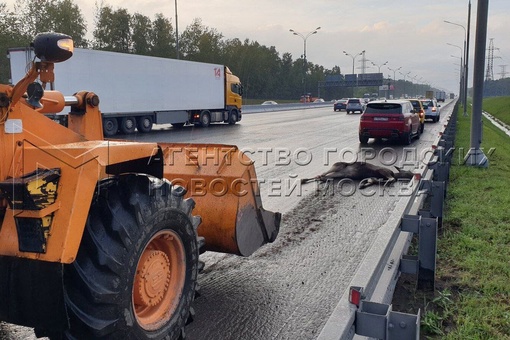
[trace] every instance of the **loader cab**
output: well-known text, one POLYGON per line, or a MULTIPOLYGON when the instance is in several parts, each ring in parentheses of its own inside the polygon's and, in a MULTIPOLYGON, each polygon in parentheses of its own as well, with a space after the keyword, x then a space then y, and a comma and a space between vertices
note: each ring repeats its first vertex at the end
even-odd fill
POLYGON ((238 77, 232 74, 232 73, 228 67, 225 67, 226 95, 226 100, 225 107, 234 106, 240 111, 242 106, 242 101, 243 87, 238 77))

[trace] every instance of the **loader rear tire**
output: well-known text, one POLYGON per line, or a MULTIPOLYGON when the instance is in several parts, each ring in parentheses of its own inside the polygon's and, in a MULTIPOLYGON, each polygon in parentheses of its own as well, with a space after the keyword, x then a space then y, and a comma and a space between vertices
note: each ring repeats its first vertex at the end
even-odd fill
POLYGON ((199 253, 196 230, 201 218, 190 215, 195 203, 190 199, 183 199, 185 188, 171 185, 168 181, 149 178, 145 176, 127 175, 99 184, 92 204, 80 248, 75 262, 67 266, 64 272, 65 298, 70 320, 70 329, 64 334, 64 338, 93 339, 176 339, 184 336, 183 330, 189 316, 197 282, 199 253))

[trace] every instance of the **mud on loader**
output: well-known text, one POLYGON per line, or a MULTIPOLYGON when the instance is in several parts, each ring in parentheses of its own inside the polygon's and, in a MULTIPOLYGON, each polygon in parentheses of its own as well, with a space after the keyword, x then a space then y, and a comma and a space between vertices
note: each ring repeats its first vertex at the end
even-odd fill
POLYGON ((208 250, 247 256, 266 243, 274 241, 279 230, 280 214, 263 210, 254 165, 237 147, 227 145, 144 143, 104 140, 98 95, 83 90, 71 96, 43 89, 53 80, 54 63, 61 62, 72 56, 73 44, 70 36, 54 33, 38 34, 32 43, 36 57, 25 77, 14 86, 0 84, 0 320, 35 328, 36 335, 54 338, 103 339, 181 339, 192 308, 200 263, 198 254, 208 250), (51 119, 46 114, 60 112, 69 106, 66 127, 51 119))

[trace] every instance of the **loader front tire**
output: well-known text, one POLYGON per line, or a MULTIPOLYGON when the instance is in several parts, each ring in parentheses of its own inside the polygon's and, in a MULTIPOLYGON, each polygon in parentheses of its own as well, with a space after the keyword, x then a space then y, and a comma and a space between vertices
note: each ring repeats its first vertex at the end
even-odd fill
POLYGON ((184 199, 185 190, 181 187, 173 186, 168 182, 137 175, 126 175, 100 184, 91 207, 81 245, 75 262, 67 266, 64 273, 65 298, 70 320, 70 328, 63 338, 94 339, 177 339, 183 336, 183 330, 190 313, 191 304, 195 296, 199 259, 196 229, 200 219, 191 215, 194 203, 191 199, 184 199))

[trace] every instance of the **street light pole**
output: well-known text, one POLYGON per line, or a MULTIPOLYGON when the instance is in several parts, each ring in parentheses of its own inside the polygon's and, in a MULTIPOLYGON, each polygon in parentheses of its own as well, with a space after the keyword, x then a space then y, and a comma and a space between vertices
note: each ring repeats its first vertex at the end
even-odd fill
POLYGON ((396 72, 400 70, 403 67, 399 67, 395 69, 393 69, 389 67, 387 68, 391 71, 393 71, 393 77, 394 87, 393 94, 395 98, 395 93, 396 77, 396 72))
POLYGON ((405 91, 406 93, 406 77, 412 72, 408 72, 405 74, 401 72, 399 72, 402 76, 403 74, 404 80, 403 78, 404 82, 404 99, 406 95, 405 91))
MULTIPOLYGON (((464 116, 468 115, 467 114, 467 93, 468 81, 467 83, 468 75, 468 66, 469 32, 463 25, 449 21, 445 20, 443 22, 463 28, 465 34, 464 35, 464 66, 463 64, 464 73, 463 71, 464 76, 462 100, 463 105, 464 109, 464 116)), ((468 8, 468 27, 469 27, 471 7, 471 1, 469 1, 468 8)))
POLYGON ((417 97, 418 89, 417 91, 418 85, 418 76, 416 75, 412 77, 411 78, 415 81, 412 84, 413 92, 414 92, 412 96, 413 97, 417 97))
MULTIPOLYGON (((461 57, 461 61, 460 78, 460 85, 459 94, 461 102, 464 103, 464 96, 466 95, 464 87, 465 83, 464 79, 465 75, 464 72, 465 66, 463 62, 463 58, 461 57)), ((449 43, 446 44, 460 49, 461 53, 461 55, 462 57, 462 49, 460 46, 449 43)))
POLYGON ((379 67, 378 68, 378 73, 381 73, 381 67, 387 65, 388 61, 384 62, 383 64, 379 65, 378 65, 373 62, 371 62, 373 66, 379 67))
POLYGON ((178 21, 177 0, 175 0, 175 17, 176 35, 176 58, 179 59, 180 59, 179 47, 179 43, 178 26, 178 21))
POLYGON ((356 56, 357 57, 361 55, 366 51, 364 49, 363 51, 353 56, 353 55, 348 53, 345 51, 342 52, 347 56, 351 57, 353 61, 352 72, 353 75, 354 73, 354 68, 356 56))
MULTIPOLYGON (((353 56, 354 55, 350 54, 345 51, 343 51, 344 55, 351 57, 353 62, 352 65, 352 73, 354 76, 355 66, 355 60, 358 56, 363 55, 363 54, 365 51, 364 49, 363 51, 353 56)), ((353 84, 352 91, 352 96, 354 96, 354 86, 353 84)), ((356 83, 357 85, 357 80, 356 83)))
POLYGON ((305 35, 302 34, 293 30, 294 29, 290 29, 288 30, 294 34, 292 35, 300 36, 303 40, 304 49, 303 58, 303 73, 304 71, 303 78, 303 95, 304 103, 306 100, 306 74, 307 70, 306 49, 306 42, 308 38, 312 35, 316 34, 319 29, 321 29, 321 27, 317 27, 315 30, 310 32, 305 35))

